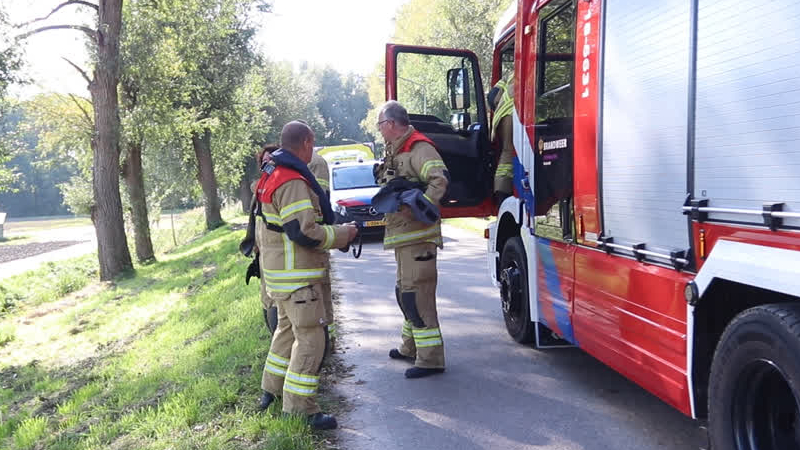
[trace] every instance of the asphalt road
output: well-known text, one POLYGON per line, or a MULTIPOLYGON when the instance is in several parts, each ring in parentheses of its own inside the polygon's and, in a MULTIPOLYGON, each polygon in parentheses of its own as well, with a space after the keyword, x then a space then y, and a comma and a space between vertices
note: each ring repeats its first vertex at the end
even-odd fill
POLYGON ((354 365, 353 376, 341 380, 334 389, 349 400, 353 410, 339 418, 340 447, 348 450, 443 449, 592 449, 681 450, 697 448, 696 423, 578 349, 539 350, 514 343, 505 330, 496 289, 491 285, 487 270, 485 240, 461 230, 446 228, 445 249, 439 253, 438 311, 446 348, 447 370, 444 374, 417 380, 406 380, 402 374, 409 364, 387 358, 388 349, 398 346, 402 319, 393 294, 395 270, 394 256, 377 242, 365 244, 361 259, 333 251, 337 289, 343 297, 337 312, 345 363, 354 365))

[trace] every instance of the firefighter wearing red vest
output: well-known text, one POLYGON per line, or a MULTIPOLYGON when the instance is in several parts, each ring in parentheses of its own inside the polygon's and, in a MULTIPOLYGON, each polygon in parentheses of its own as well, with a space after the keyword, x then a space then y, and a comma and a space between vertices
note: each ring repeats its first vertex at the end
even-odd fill
MULTIPOLYGON (((436 264, 437 249, 442 247, 441 222, 437 221, 431 225, 418 221, 409 207, 404 204, 397 213, 387 214, 384 242, 385 249, 394 249, 397 266, 396 286, 395 291, 398 303, 405 319, 401 333, 402 343, 401 348, 389 350, 389 357, 414 362, 415 366, 404 373, 407 378, 419 378, 443 372, 445 368, 444 346, 436 308, 437 269, 436 264)), ((394 178, 403 177, 409 181, 420 183, 425 186, 424 195, 433 204, 438 206, 447 189, 448 181, 447 169, 433 142, 410 125, 408 114, 404 107, 394 100, 383 105, 378 118, 377 126, 386 143, 384 163, 377 169, 376 177, 380 185, 384 185, 394 178)))
POLYGON ((499 146, 501 151, 494 180, 494 194, 498 204, 513 193, 513 159, 515 155, 513 140, 513 128, 512 115, 514 107, 513 96, 513 77, 507 81, 500 80, 490 92, 488 102, 494 113, 491 130, 492 140, 499 146))
MULTIPOLYGON (((296 121, 284 126, 281 133, 282 159, 292 161, 296 169, 286 165, 277 165, 271 173, 262 175, 257 191, 267 229, 259 238, 260 264, 267 294, 278 306, 278 322, 263 372, 261 386, 263 390, 259 409, 266 409, 277 396, 283 396, 283 412, 305 414, 314 429, 330 429, 337 427, 336 418, 321 412, 315 398, 319 382, 319 370, 324 354, 326 314, 322 282, 328 275, 326 265, 329 249, 343 247, 355 237, 357 230, 354 225, 328 225, 320 223, 327 212, 321 206, 321 196, 325 195, 304 165, 309 163, 313 152, 314 138, 312 130, 304 123, 296 121)), ((273 153, 273 160, 277 160, 280 150, 273 153)))
MULTIPOLYGON (((330 278, 330 259, 328 258, 325 265, 328 275, 323 279, 321 284, 326 310, 326 325, 328 341, 326 351, 333 352, 335 333, 335 323, 333 313, 332 292, 330 278)), ((308 167, 327 196, 330 197, 329 184, 330 173, 328 165, 326 160, 314 152, 308 167)), ((264 310, 265 323, 273 334, 277 323, 277 310, 272 299, 266 292, 265 279, 261 276, 261 297, 264 310)), ((281 147, 274 145, 267 145, 256 155, 259 165, 270 161, 270 154, 281 147)), ((258 241, 258 236, 266 230, 266 225, 261 221, 256 221, 256 236, 258 241)), ((258 197, 254 195, 250 207, 252 212, 258 197)), ((252 183, 251 190, 255 193, 257 182, 252 183)))

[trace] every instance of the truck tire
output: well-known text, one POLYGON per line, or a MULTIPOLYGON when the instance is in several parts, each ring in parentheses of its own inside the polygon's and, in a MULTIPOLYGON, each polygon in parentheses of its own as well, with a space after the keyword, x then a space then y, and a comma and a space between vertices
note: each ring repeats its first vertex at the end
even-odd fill
POLYGON ((530 304, 529 299, 527 262, 525 256, 525 251, 520 237, 512 237, 506 241, 501 254, 500 265, 501 303, 505 322, 508 333, 518 343, 529 343, 533 341, 535 336, 535 326, 530 320, 530 304))
POLYGON ((709 436, 712 450, 769 450, 800 449, 800 304, 785 303, 759 306, 746 310, 733 319, 724 332, 715 352, 710 375, 708 404, 709 418, 709 436))

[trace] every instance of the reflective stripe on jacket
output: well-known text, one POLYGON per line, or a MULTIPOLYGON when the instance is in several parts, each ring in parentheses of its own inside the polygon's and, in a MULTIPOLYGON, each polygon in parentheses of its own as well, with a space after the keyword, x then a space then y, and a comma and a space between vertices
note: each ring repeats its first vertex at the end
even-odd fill
POLYGON ((294 178, 279 185, 272 194, 270 203, 262 203, 262 212, 267 222, 282 227, 283 233, 264 227, 257 230, 257 240, 260 251, 260 263, 265 280, 266 290, 274 299, 285 298, 296 290, 309 285, 323 282, 327 275, 328 249, 343 247, 347 242, 347 230, 342 226, 320 224, 322 217, 318 198, 303 179, 294 178))

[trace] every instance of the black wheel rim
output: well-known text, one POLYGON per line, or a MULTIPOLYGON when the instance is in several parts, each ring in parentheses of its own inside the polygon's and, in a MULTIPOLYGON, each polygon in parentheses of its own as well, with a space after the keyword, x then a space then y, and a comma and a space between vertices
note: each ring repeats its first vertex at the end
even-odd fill
POLYGON ((503 313, 509 329, 512 333, 517 333, 523 325, 522 318, 523 292, 522 287, 522 273, 516 260, 512 258, 506 266, 502 269, 500 277, 501 287, 501 298, 503 313))
POLYGON ((733 432, 737 450, 779 450, 800 448, 800 409, 797 398, 782 371, 771 361, 760 359, 749 364, 738 378, 733 396, 732 413, 733 432))

